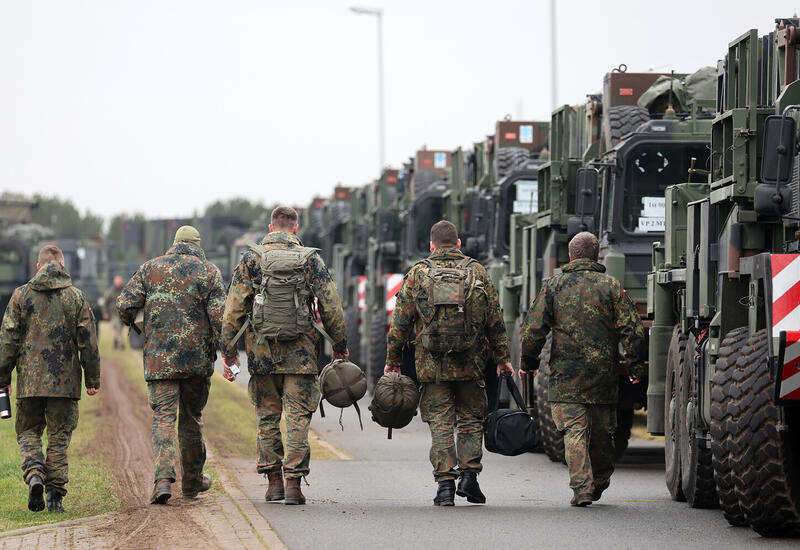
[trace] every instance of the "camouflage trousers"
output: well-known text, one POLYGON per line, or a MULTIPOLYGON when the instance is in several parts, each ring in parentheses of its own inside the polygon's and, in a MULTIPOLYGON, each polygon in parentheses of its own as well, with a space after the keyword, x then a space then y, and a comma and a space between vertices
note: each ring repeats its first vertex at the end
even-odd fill
POLYGON ((252 375, 248 385, 249 396, 256 410, 258 455, 257 472, 265 475, 268 471, 283 467, 283 472, 287 478, 298 478, 308 475, 310 471, 310 449, 308 438, 310 420, 317 408, 320 398, 318 375, 271 374, 271 375, 252 375), (286 429, 285 453, 280 426, 281 413, 285 411, 286 429))
POLYGON ((616 405, 600 405, 551 402, 552 417, 557 429, 564 433, 565 456, 570 476, 570 486, 576 494, 591 493, 594 487, 603 489, 607 488, 614 469, 613 465, 614 449, 613 435, 616 429, 616 405))
POLYGON ((210 377, 193 377, 183 379, 147 381, 149 403, 153 413, 152 435, 154 454, 154 480, 169 479, 174 482, 176 478, 175 468, 176 448, 179 446, 182 470, 182 488, 193 489, 200 483, 206 456, 206 450, 202 435, 202 412, 207 402, 210 388, 210 377), (178 422, 177 445, 175 431, 176 417, 178 422))
POLYGON ((421 419, 429 425, 432 442, 429 456, 433 469, 434 478, 437 482, 457 479, 460 471, 478 472, 482 470, 482 451, 483 421, 487 405, 484 380, 472 380, 435 383, 423 383, 421 388, 420 407, 421 419))
POLYGON ((112 330, 114 338, 114 349, 125 349, 124 340, 123 329, 123 325, 120 318, 118 314, 112 313, 110 316, 110 323, 112 330))
POLYGON ((73 430, 77 427, 79 412, 77 399, 54 397, 30 397, 17 400, 17 413, 15 426, 22 459, 23 476, 27 484, 31 476, 38 475, 44 480, 46 490, 54 490, 63 495, 67 493, 66 485, 68 481, 68 459, 67 452, 73 430), (43 454, 41 436, 47 428, 48 443, 46 460, 43 454))

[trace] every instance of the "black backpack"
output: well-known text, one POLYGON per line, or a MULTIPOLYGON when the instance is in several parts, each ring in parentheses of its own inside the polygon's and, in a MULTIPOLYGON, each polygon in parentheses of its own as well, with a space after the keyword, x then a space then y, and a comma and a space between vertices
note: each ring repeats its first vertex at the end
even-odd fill
POLYGON ((519 409, 500 409, 496 408, 486 416, 483 423, 485 447, 488 451, 508 456, 514 456, 532 451, 539 444, 539 433, 535 422, 528 412, 518 388, 508 372, 503 372, 498 382, 496 403, 499 403, 502 382, 504 379, 519 409))

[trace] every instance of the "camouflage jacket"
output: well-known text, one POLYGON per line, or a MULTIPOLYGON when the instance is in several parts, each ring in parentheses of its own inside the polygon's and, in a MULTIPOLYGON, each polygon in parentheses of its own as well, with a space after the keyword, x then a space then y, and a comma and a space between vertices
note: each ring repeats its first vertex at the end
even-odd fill
MULTIPOLYGON (((415 361, 417 376, 420 382, 467 380, 483 378, 485 364, 490 352, 493 365, 510 362, 507 336, 498 294, 491 279, 482 265, 474 261, 469 266, 478 284, 471 294, 472 323, 479 335, 475 349, 465 352, 434 355, 420 345, 415 345, 415 361)), ((419 333, 424 326, 417 310, 417 300, 427 302, 422 280, 429 266, 420 261, 409 270, 398 293, 388 335, 386 365, 398 367, 403 364, 403 349, 411 341, 413 333, 419 333)), ((428 259, 437 266, 454 267, 467 257, 460 251, 454 248, 441 248, 433 252, 428 259)))
POLYGON ((562 272, 549 279, 536 297, 522 327, 522 368, 527 371, 536 370, 539 365, 538 357, 545 343, 548 333, 552 331, 549 398, 551 402, 568 402, 598 404, 617 403, 620 366, 625 367, 630 374, 645 375, 637 364, 639 348, 644 338, 643 326, 633 303, 618 280, 604 273, 606 267, 587 259, 578 259, 564 266, 562 272), (624 354, 620 357, 620 345, 624 354))
POLYGON ((102 311, 109 319, 118 314, 116 306, 119 297, 122 291, 122 288, 118 288, 112 285, 105 291, 102 311))
POLYGON ((100 388, 100 360, 98 351, 95 320, 91 309, 82 292, 72 285, 70 276, 59 262, 47 262, 27 284, 16 289, 7 307, 0 332, 0 386, 10 385, 12 369, 18 369, 16 397, 62 397, 79 399, 81 395, 81 368, 85 375, 86 388, 100 388))
MULTIPOLYGON (((256 375, 271 374, 318 374, 317 347, 321 335, 314 329, 294 341, 287 342, 273 341, 263 341, 257 345, 257 339, 252 327, 248 326, 244 335, 249 372, 256 375)), ((251 312, 255 290, 261 283, 261 257, 249 249, 234 270, 227 298, 222 326, 222 338, 226 347, 225 356, 232 359, 239 357, 236 345, 231 343, 251 312)), ((308 260, 307 280, 317 301, 317 307, 324 327, 335 343, 333 350, 342 353, 347 347, 347 333, 341 301, 332 278, 318 253, 313 253, 308 260)), ((290 249, 303 245, 297 236, 283 231, 278 231, 267 234, 261 243, 267 249, 290 249)))
POLYGON ((138 311, 144 307, 144 341, 143 354, 146 381, 204 376, 209 377, 213 374, 213 366, 220 341, 220 330, 225 298, 225 289, 219 269, 207 260, 200 246, 187 242, 179 242, 167 251, 165 255, 150 260, 143 264, 125 285, 116 304, 123 324, 132 325, 138 311))

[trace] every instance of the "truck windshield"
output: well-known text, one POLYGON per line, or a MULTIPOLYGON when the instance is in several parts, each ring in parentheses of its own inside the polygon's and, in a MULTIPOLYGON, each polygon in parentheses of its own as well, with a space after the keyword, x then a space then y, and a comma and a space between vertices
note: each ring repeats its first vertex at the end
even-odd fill
POLYGON ((622 221, 623 228, 630 233, 643 233, 664 232, 666 206, 665 201, 665 190, 668 186, 688 181, 688 170, 691 165, 691 159, 696 158, 695 168, 708 169, 709 149, 706 144, 700 143, 665 142, 641 144, 628 154, 625 164, 622 221))
POLYGON ((510 218, 512 214, 530 214, 538 212, 538 181, 535 179, 519 179, 508 185, 505 191, 506 194, 505 198, 506 210, 498 221, 501 227, 504 244, 506 248, 510 245, 510 218))

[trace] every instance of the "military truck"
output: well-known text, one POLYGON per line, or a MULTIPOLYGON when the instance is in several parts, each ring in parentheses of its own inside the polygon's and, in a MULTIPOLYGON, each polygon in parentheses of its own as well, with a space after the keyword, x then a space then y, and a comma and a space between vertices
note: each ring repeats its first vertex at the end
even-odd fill
POLYGON ((31 277, 35 271, 35 261, 33 272, 30 263, 31 245, 43 239, 52 237, 52 231, 38 224, 30 223, 32 209, 37 207, 37 202, 22 198, 1 198, 0 203, 0 315, 4 315, 8 303, 15 289, 25 284, 31 277))
POLYGON ((648 278, 648 308, 654 319, 649 351, 651 379, 665 378, 664 407, 648 409, 648 429, 665 426, 666 483, 674 500, 687 500, 693 507, 720 507, 731 525, 749 525, 763 536, 800 536, 800 374, 798 368, 799 327, 797 290, 800 274, 800 163, 797 158, 797 122, 800 99, 798 75, 798 18, 777 19, 775 31, 761 37, 753 29, 734 39, 717 68, 717 114, 711 125, 710 175, 667 188, 664 240, 653 246, 652 271, 648 278))

